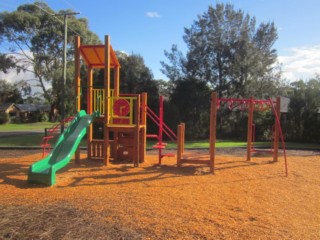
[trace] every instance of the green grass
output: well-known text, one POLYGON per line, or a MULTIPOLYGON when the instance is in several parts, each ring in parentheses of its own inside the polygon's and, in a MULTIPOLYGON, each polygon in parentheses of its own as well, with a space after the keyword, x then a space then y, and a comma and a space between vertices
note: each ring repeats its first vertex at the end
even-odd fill
MULTIPOLYGON (((40 146, 41 141, 44 134, 42 133, 36 133, 32 135, 28 134, 0 137, 0 146, 5 147, 26 146, 24 147, 33 146, 40 146)), ((286 142, 286 148, 297 149, 309 149, 320 150, 320 145, 313 143, 298 143, 286 142)), ((246 142, 235 141, 217 140, 216 146, 217 148, 240 147, 246 147, 246 142)), ((196 141, 186 141, 185 148, 193 149, 198 148, 209 148, 209 144, 208 140, 200 140, 196 141)), ((261 147, 270 147, 270 142, 256 142, 254 146, 261 147)), ((156 141, 152 141, 148 140, 147 143, 147 148, 152 148, 152 146, 156 144, 156 141)), ((169 148, 176 148, 176 144, 172 142, 168 141, 166 146, 169 148)), ((86 141, 85 139, 81 141, 81 146, 86 146, 86 141)), ((57 137, 50 142, 53 147, 57 139, 57 137)), ((281 142, 280 147, 281 149, 281 142)), ((46 125, 41 125, 44 126, 46 125)))
POLYGON ((0 140, 0 146, 5 147, 25 146, 39 146, 41 142, 43 135, 43 133, 35 133, 37 134, 28 135, 26 134, 22 136, 20 135, 9 136, 1 137, 0 140))
MULTIPOLYGON (((320 145, 315 143, 306 143, 290 142, 286 142, 285 144, 286 148, 295 149, 309 149, 320 150, 320 145)), ((216 145, 217 148, 222 148, 241 147, 246 147, 247 143, 245 142, 237 141, 217 140, 216 145)), ((209 148, 209 141, 207 140, 199 140, 197 141, 186 141, 185 144, 185 148, 193 149, 196 148, 209 148)), ((257 147, 261 147, 266 148, 271 147, 271 143, 269 142, 256 142, 253 144, 257 147)), ((167 147, 170 148, 176 148, 176 144, 170 141, 167 141, 167 147)), ((147 146, 149 148, 153 148, 151 147, 157 143, 154 141, 148 141, 147 146)), ((282 148, 281 141, 279 144, 280 148, 282 148)))
MULTIPOLYGON (((18 135, 1 137, 0 140, 0 147, 15 147, 19 146, 24 147, 33 147, 38 146, 40 147, 41 142, 44 135, 43 133, 35 133, 31 135, 27 134, 22 135, 24 136, 18 135)), ((58 134, 54 139, 51 139, 49 143, 52 145, 50 146, 54 146, 59 136, 58 134)), ((80 146, 86 146, 86 141, 84 138, 80 144, 80 146)))
POLYGON ((4 132, 21 131, 40 131, 40 130, 44 132, 44 128, 49 128, 53 126, 54 124, 55 123, 47 122, 39 122, 35 123, 17 124, 4 124, 0 125, 0 132, 4 132))

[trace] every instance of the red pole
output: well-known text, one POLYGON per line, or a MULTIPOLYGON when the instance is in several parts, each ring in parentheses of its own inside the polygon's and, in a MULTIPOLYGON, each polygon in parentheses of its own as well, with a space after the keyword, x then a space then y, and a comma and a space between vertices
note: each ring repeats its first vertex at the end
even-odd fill
POLYGON ((271 104, 272 110, 275 116, 275 121, 277 126, 278 125, 279 130, 279 134, 281 139, 282 144, 283 152, 285 166, 285 170, 286 178, 288 175, 288 166, 287 162, 286 149, 284 139, 283 133, 282 131, 280 119, 277 113, 277 111, 274 105, 272 100, 270 98, 270 102, 271 104))

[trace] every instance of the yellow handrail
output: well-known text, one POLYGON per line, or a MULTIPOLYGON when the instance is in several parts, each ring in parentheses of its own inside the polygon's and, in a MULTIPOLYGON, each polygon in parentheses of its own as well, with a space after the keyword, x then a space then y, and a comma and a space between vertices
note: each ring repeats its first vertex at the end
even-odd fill
POLYGON ((104 115, 105 107, 105 93, 104 89, 92 89, 92 93, 93 111, 99 111, 101 115, 104 115))

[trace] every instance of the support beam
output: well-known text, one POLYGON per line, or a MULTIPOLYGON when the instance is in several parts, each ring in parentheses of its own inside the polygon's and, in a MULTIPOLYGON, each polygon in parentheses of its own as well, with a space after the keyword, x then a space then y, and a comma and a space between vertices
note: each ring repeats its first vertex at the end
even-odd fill
POLYGON ((110 36, 106 35, 105 38, 105 45, 104 60, 105 58, 104 67, 104 87, 106 100, 105 98, 105 105, 104 126, 104 139, 103 156, 105 165, 108 165, 110 156, 110 153, 109 148, 110 150, 109 141, 109 122, 110 117, 109 113, 110 103, 110 50, 111 52, 110 43, 110 36))
POLYGON ((247 134, 247 161, 251 161, 251 157, 252 139, 252 134, 253 116, 254 106, 253 97, 251 97, 250 100, 249 104, 248 117, 247 134))
MULTIPOLYGON (((87 79, 87 114, 92 114, 92 93, 93 75, 93 71, 92 67, 89 66, 88 68, 87 79)), ((92 134, 92 125, 91 125, 87 127, 87 158, 90 159, 91 159, 92 154, 91 150, 92 134)))
POLYGON ((140 106, 140 95, 138 95, 136 100, 135 109, 135 121, 134 138, 134 143, 135 141, 134 148, 134 155, 133 159, 134 165, 135 167, 139 167, 140 149, 139 147, 140 143, 140 106))
POLYGON ((117 96, 115 97, 119 96, 120 92, 119 87, 120 89, 120 67, 118 66, 117 65, 114 69, 114 87, 113 85, 114 89, 114 96, 117 96))
POLYGON ((273 161, 276 162, 278 161, 278 157, 279 141, 280 122, 280 114, 281 116, 280 107, 280 97, 277 97, 276 101, 275 112, 276 110, 275 114, 277 114, 277 117, 276 117, 275 115, 275 125, 274 142, 274 147, 273 145, 274 150, 273 157, 273 161), (279 123, 277 122, 277 118, 278 118, 279 119, 279 123))
POLYGON ((177 166, 180 167, 181 167, 182 150, 182 147, 183 143, 182 145, 183 140, 182 135, 183 128, 181 124, 179 126, 178 124, 177 135, 177 166))
MULTIPOLYGON (((79 112, 81 109, 81 88, 80 69, 80 47, 81 43, 80 38, 79 36, 76 36, 74 46, 75 44, 75 57, 74 55, 75 63, 75 77, 74 81, 75 91, 76 100, 75 105, 76 112, 79 112)), ((75 161, 78 165, 80 162, 80 147, 78 147, 75 154, 75 161)))
POLYGON ((185 123, 182 123, 180 124, 182 129, 181 128, 182 131, 181 132, 182 136, 180 137, 184 140, 180 143, 182 143, 181 147, 182 155, 184 153, 185 147, 185 123))
POLYGON ((140 162, 145 162, 146 152, 146 146, 147 124, 147 93, 143 92, 141 96, 141 125, 143 125, 143 128, 141 129, 140 138, 140 162))
POLYGON ((216 135, 216 126, 217 108, 217 96, 216 92, 213 92, 211 95, 211 100, 210 119, 210 146, 209 150, 210 152, 210 172, 213 173, 214 173, 215 163, 215 153, 216 135))
POLYGON ((76 111, 79 112, 81 107, 81 88, 80 69, 80 38, 78 35, 75 39, 75 86, 76 104, 76 111))

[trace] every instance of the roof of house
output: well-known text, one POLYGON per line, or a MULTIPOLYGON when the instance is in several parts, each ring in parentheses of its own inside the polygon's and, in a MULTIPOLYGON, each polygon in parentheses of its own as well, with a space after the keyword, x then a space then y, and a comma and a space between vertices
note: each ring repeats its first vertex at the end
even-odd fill
POLYGON ((5 104, 1 104, 0 107, 0 111, 6 111, 9 107, 13 105, 13 103, 3 103, 5 104))
POLYGON ((36 105, 39 111, 50 111, 51 110, 51 106, 47 104, 38 104, 36 105))
POLYGON ((22 112, 28 112, 45 111, 50 111, 50 105, 42 104, 15 104, 16 107, 22 112))
POLYGON ((38 111, 37 107, 33 104, 15 104, 16 107, 22 112, 33 112, 38 111))

